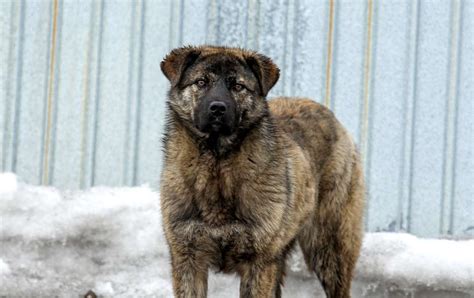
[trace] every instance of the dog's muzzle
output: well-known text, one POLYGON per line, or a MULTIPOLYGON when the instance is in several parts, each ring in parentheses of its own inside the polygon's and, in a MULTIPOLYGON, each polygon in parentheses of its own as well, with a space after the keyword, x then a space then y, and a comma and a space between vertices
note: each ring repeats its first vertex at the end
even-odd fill
POLYGON ((213 100, 204 105, 199 108, 198 112, 199 116, 198 116, 196 125, 199 130, 206 133, 220 134, 225 135, 230 135, 234 129, 236 116, 235 115, 236 111, 235 106, 228 102, 219 100, 213 100))
POLYGON ((223 102, 218 101, 214 101, 210 103, 208 110, 208 118, 210 125, 211 132, 219 132, 225 123, 226 122, 226 118, 228 118, 226 114, 228 109, 226 104, 223 102))

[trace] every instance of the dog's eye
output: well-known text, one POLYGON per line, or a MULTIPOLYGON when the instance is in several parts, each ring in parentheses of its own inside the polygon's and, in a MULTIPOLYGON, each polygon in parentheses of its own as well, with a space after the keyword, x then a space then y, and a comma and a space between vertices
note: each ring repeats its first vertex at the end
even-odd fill
POLYGON ((239 92, 243 90, 244 88, 244 86, 240 84, 236 84, 232 87, 234 91, 239 92))
POLYGON ((206 86, 206 81, 201 79, 202 80, 197 80, 196 83, 197 86, 201 88, 202 88, 206 86))

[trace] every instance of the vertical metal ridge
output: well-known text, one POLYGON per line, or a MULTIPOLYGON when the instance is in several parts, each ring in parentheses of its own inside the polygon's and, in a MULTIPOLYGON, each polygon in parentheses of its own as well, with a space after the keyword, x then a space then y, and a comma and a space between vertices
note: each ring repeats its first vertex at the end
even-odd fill
POLYGON ((105 4, 105 0, 100 2, 100 7, 99 22, 97 59, 96 80, 95 104, 94 109, 94 126, 92 140, 91 165, 91 169, 90 186, 94 186, 96 178, 96 169, 97 147, 97 136, 99 128, 99 110, 101 91, 100 84, 101 80, 102 62, 102 54, 103 34, 104 28, 105 4))
POLYGON ((417 80, 419 53, 420 17, 421 5, 421 1, 419 0, 415 3, 416 11, 415 10, 416 18, 416 23, 414 41, 415 39, 414 56, 414 66, 413 73, 412 92, 411 90, 413 105, 411 119, 412 119, 410 131, 409 154, 408 192, 407 221, 407 232, 411 232, 412 228, 411 221, 412 215, 413 183, 414 161, 415 140, 416 134, 415 126, 416 122, 417 98, 418 95, 417 80))
MULTIPOLYGON (((291 66, 292 64, 291 73, 291 77, 290 92, 291 96, 295 96, 295 91, 296 73, 297 65, 296 55, 298 47, 298 22, 293 21, 293 41, 291 47, 292 47, 291 60, 291 66)), ((299 0, 294 0, 293 2, 294 6, 293 11, 293 16, 295 20, 299 20, 300 9, 299 8, 299 0)))
POLYGON ((208 0, 207 4, 206 23, 206 33, 205 40, 206 44, 213 44, 215 43, 216 35, 216 20, 215 22, 216 14, 216 1, 214 0, 208 0))
POLYGON ((134 185, 137 181, 137 168, 139 139, 141 94, 141 86, 143 66, 143 56, 144 13, 144 1, 132 3, 130 34, 129 48, 128 79, 126 120, 127 124, 125 133, 124 146, 124 152, 123 159, 124 165, 122 179, 122 183, 126 185, 134 185), (137 40, 137 30, 139 30, 138 35, 138 43, 137 40))
POLYGON ((337 61, 334 62, 338 54, 338 26, 340 11, 340 6, 335 1, 334 14, 334 26, 333 39, 332 58, 333 62, 332 63, 331 78, 331 82, 329 86, 330 90, 330 96, 329 98, 330 102, 328 107, 335 113, 336 101, 336 97, 335 95, 337 91, 334 87, 336 83, 337 78, 336 74, 338 65, 337 61))
MULTIPOLYGON (((327 59, 327 47, 321 46, 320 50, 321 60, 322 58, 321 64, 321 68, 317 70, 320 71, 320 91, 314 100, 321 104, 324 104, 325 95, 326 75, 326 67, 324 59, 327 59)), ((328 34, 323 33, 329 31, 329 26, 330 20, 329 22, 330 15, 329 13, 323 12, 320 17, 325 19, 322 21, 321 36, 320 45, 327 45, 328 41, 328 34)), ((328 3, 329 0, 327 0, 323 3, 328 3)))
POLYGON ((217 14, 216 33, 216 43, 220 45, 221 41, 221 32, 222 14, 222 2, 216 1, 217 14))
POLYGON ((326 107, 330 107, 331 97, 331 88, 332 74, 333 52, 334 30, 334 26, 335 10, 334 8, 335 4, 335 0, 329 0, 329 18, 328 22, 327 43, 326 64, 326 68, 325 75, 326 73, 325 92, 325 97, 324 102, 326 107))
POLYGON ((184 0, 180 0, 179 15, 179 30, 178 45, 181 46, 182 46, 183 42, 184 30, 184 0))
POLYGON ((174 25, 173 27, 174 19, 174 11, 175 1, 171 1, 170 6, 170 13, 169 30, 169 34, 168 39, 169 47, 170 51, 173 47, 174 49, 173 38, 173 33, 174 25))
MULTIPOLYGON (((368 141, 370 95, 372 68, 372 48, 373 42, 372 38, 373 26, 373 0, 367 0, 367 21, 366 42, 364 60, 364 72, 363 95, 363 100, 361 109, 360 140, 362 156, 366 179, 368 181, 367 169, 368 141)), ((366 206, 366 216, 365 221, 366 228, 368 227, 369 217, 368 209, 369 203, 366 206)), ((370 193, 367 197, 370 202, 370 193)))
POLYGON ((290 12, 289 5, 289 0, 285 0, 284 3, 285 7, 284 22, 284 38, 283 43, 284 41, 283 50, 283 55, 285 71, 283 71, 281 79, 282 83, 283 94, 287 95, 286 80, 287 76, 287 72, 290 68, 287 62, 287 55, 288 49, 287 51, 288 43, 288 36, 289 28, 288 30, 289 20, 289 16, 290 12))
POLYGON ((170 10, 169 42, 169 46, 170 50, 177 47, 182 45, 184 26, 183 20, 184 16, 184 4, 183 0, 175 0, 171 1, 170 10))
MULTIPOLYGON (((62 47, 61 43, 62 37, 63 3, 64 2, 60 1, 58 3, 58 20, 57 27, 56 56, 54 78, 54 82, 55 82, 53 86, 54 90, 53 95, 54 93, 53 103, 58 103, 59 99, 58 95, 58 91, 61 81, 61 55, 62 47)), ((58 117, 58 104, 54 104, 52 114, 52 126, 51 130, 52 132, 50 142, 49 176, 48 179, 47 184, 53 184, 54 178, 54 165, 56 157, 56 140, 58 127, 57 123, 58 117)))
MULTIPOLYGON (((207 0, 206 18, 205 19, 205 39, 204 43, 207 44, 209 43, 209 32, 210 20, 211 2, 213 0, 207 0)), ((249 1, 251 0, 247 0, 249 1)))
POLYGON ((18 46, 18 57, 17 55, 18 62, 16 78, 16 95, 14 116, 12 146, 12 150, 11 171, 16 172, 17 161, 18 155, 19 139, 18 137, 20 130, 21 99, 22 95, 21 90, 21 85, 23 74, 23 64, 25 29, 25 16, 26 4, 25 0, 21 0, 20 5, 19 29, 18 46))
MULTIPOLYGON (((246 1, 245 18, 245 24, 244 39, 244 43, 246 49, 248 46, 249 21, 250 16, 249 15, 250 0, 248 0, 246 1)), ((206 27, 207 29, 207 26, 206 27)))
POLYGON ((136 97, 137 99, 135 115, 136 113, 135 139, 135 143, 133 155, 133 171, 132 184, 137 186, 138 180, 138 163, 139 159, 140 137, 141 121, 142 99, 143 77, 144 44, 146 25, 145 20, 146 6, 145 0, 142 0, 141 13, 140 29, 139 42, 138 70, 137 75, 137 93, 136 97))
MULTIPOLYGON (((291 96, 294 96, 295 88, 296 75, 297 63, 297 56, 298 42, 297 37, 295 41, 295 39, 298 35, 297 34, 298 27, 296 21, 293 21, 293 29, 292 33, 294 38, 292 43, 292 55, 291 59, 292 63, 291 78, 290 92, 291 96)), ((294 19, 297 20, 299 19, 299 0, 294 0, 294 19)))
MULTIPOLYGON (((96 16, 95 12, 96 10, 92 7, 90 14, 90 19, 89 30, 87 39, 86 58, 86 63, 84 64, 83 77, 83 83, 84 87, 83 92, 83 96, 81 102, 81 142, 80 173, 80 181, 79 185, 82 190, 86 187, 86 162, 88 139, 88 123, 89 115, 90 93, 90 87, 91 57, 91 53, 93 49, 93 38, 95 31, 94 21, 96 16)), ((95 4, 91 0, 91 5, 95 4)))
POLYGON ((260 20, 260 1, 248 0, 247 3, 247 25, 246 40, 245 47, 250 49, 257 50, 258 48, 259 18, 260 20))
POLYGON ((129 52, 127 88, 126 107, 126 125, 124 142, 123 161, 124 164, 122 174, 122 184, 127 185, 129 184, 128 174, 129 172, 129 152, 131 140, 132 120, 132 103, 134 99, 132 95, 133 91, 134 76, 135 64, 135 32, 137 7, 138 3, 136 2, 130 2, 131 8, 131 21, 129 33, 129 43, 128 48, 129 52))
POLYGON ((53 97, 54 87, 56 50, 57 30, 58 8, 58 0, 53 0, 53 20, 51 40, 50 51, 49 78, 48 76, 48 92, 46 106, 47 113, 46 116, 46 129, 44 139, 44 149, 42 159, 42 164, 43 174, 41 178, 41 184, 47 184, 49 180, 49 159, 50 151, 49 153, 51 138, 52 123, 53 97))
POLYGON ((450 58, 448 61, 448 70, 449 78, 447 81, 447 88, 448 92, 447 96, 444 135, 442 181, 442 195, 440 205, 441 214, 440 219, 440 234, 452 234, 452 212, 451 207, 453 206, 454 196, 453 188, 454 184, 455 144, 457 103, 457 92, 459 57, 459 51, 461 4, 461 0, 453 0, 451 3, 450 40, 450 58))
POLYGON ((368 100, 367 115, 366 140, 365 167, 364 165, 366 179, 367 183, 367 191, 370 197, 371 191, 371 179, 372 163, 373 141, 372 142, 373 135, 373 131, 374 121, 370 121, 373 119, 374 107, 376 99, 377 98, 373 97, 375 85, 374 75, 376 68, 377 64, 377 60, 373 58, 377 55, 377 51, 378 21, 378 1, 373 4, 373 9, 372 24, 373 28, 372 39, 371 60, 370 67, 369 72, 370 70, 367 102, 368 100))
POLYGON ((261 18, 260 13, 261 15, 261 2, 259 1, 257 1, 256 6, 256 20, 255 25, 256 23, 255 32, 255 50, 257 50, 258 51, 260 47, 260 38, 259 40, 260 35, 260 31, 261 25, 260 27, 261 18))
MULTIPOLYGON (((452 152, 454 156, 453 168, 452 170, 453 174, 451 178, 452 182, 451 196, 452 196, 451 204, 450 209, 449 224, 449 228, 454 234, 455 230, 454 224, 455 218, 456 198, 455 196, 456 192, 457 164, 456 159, 458 147, 458 143, 460 140, 458 137, 458 131, 459 109, 459 104, 456 104, 455 109, 455 120, 454 137, 453 135, 454 143, 454 147, 452 152)), ((456 78, 456 99, 459 100, 459 91, 461 68, 461 59, 463 52, 463 45, 464 41, 462 32, 465 25, 465 21, 469 19, 464 16, 463 6, 464 2, 460 0, 459 9, 460 13, 459 18, 460 27, 458 41, 457 65, 456 69, 457 73, 456 78)))
POLYGON ((45 169, 43 164, 46 145, 45 147, 47 125, 47 113, 49 89, 49 84, 50 76, 49 76, 51 60, 51 37, 53 33, 52 27, 53 27, 54 16, 53 15, 54 11, 53 6, 54 5, 53 1, 50 1, 49 10, 49 18, 47 38, 48 44, 49 46, 46 52, 45 62, 44 69, 44 89, 43 100, 42 123, 41 134, 40 157, 38 161, 39 174, 38 181, 41 184, 45 184, 42 182, 45 169))
MULTIPOLYGON (((11 94, 12 82, 17 81, 12 78, 13 68, 14 61, 13 56, 15 41, 14 42, 15 36, 14 23, 17 18, 19 19, 19 12, 15 13, 17 5, 12 1, 10 10, 9 39, 9 44, 7 66, 7 79, 5 93, 5 98, 6 100, 4 114, 4 131, 2 147, 2 164, 1 168, 3 172, 7 171, 7 157, 8 159, 9 152, 11 153, 10 147, 10 143, 13 134, 11 124, 11 107, 12 103, 11 94)), ((10 167, 8 170, 12 170, 10 167)))
POLYGON ((365 156, 367 152, 367 141, 369 116, 369 112, 370 90, 371 86, 372 54, 372 46, 373 42, 372 38, 373 26, 373 0, 367 0, 367 21, 366 42, 364 58, 364 67, 363 96, 361 119, 361 137, 360 135, 361 146, 364 162, 365 165, 365 156))
POLYGON ((408 211, 409 186, 410 164, 411 133, 410 128, 412 128, 413 122, 413 117, 414 86, 412 85, 416 72, 416 34, 417 36, 418 19, 417 10, 418 2, 414 1, 412 5, 408 5, 409 24, 407 27, 406 35, 408 40, 406 47, 405 84, 406 88, 404 91, 403 111, 402 122, 403 123, 402 132, 403 139, 402 140, 400 156, 402 157, 402 161, 400 164, 400 174, 399 179, 401 183, 398 201, 398 217, 397 221, 399 224, 398 228, 401 230, 407 230, 407 228, 404 216, 408 216, 408 211))

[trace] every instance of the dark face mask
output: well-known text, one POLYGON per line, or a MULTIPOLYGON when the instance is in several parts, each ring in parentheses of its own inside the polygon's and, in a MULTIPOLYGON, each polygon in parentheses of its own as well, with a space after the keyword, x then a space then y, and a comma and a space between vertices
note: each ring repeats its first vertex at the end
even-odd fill
POLYGON ((233 133, 237 125, 236 121, 238 118, 238 110, 235 101, 232 97, 228 88, 223 80, 219 78, 219 80, 210 85, 206 93, 200 99, 199 103, 196 107, 194 120, 196 128, 203 132, 218 135, 229 135, 233 133))

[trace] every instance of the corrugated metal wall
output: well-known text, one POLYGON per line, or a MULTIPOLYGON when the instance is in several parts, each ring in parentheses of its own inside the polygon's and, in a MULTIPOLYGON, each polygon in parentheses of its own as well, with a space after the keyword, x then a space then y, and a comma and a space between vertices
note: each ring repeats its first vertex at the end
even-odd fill
POLYGON ((170 49, 183 44, 220 44, 246 47, 260 51, 273 58, 282 70, 281 79, 270 94, 308 96, 331 107, 357 139, 364 154, 369 193, 367 224, 369 230, 405 230, 422 236, 435 236, 440 234, 473 235, 474 219, 473 52, 473 0, 337 1, 290 0, 242 1, 229 0, 129 1, 78 1, 2 0, 0 4, 0 53, 1 79, 0 110, 1 170, 15 172, 31 184, 50 184, 64 188, 83 188, 95 185, 134 185, 158 180, 161 161, 161 143, 165 97, 168 85, 159 68, 160 60, 170 49))

